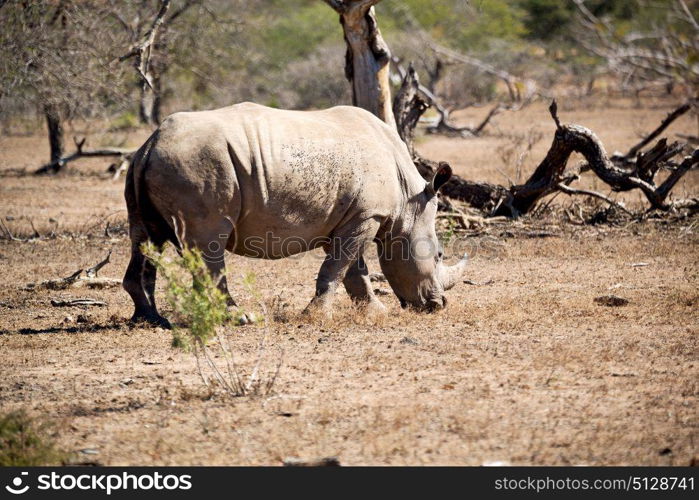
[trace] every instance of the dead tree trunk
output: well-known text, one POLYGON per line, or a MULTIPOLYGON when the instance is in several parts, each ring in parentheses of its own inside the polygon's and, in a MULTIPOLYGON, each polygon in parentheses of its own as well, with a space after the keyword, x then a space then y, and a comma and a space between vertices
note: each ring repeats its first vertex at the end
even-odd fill
POLYGON ((162 74, 156 74, 153 78, 153 86, 154 92, 151 110, 151 114, 152 122, 159 125, 162 120, 162 74))
MULTIPOLYGON (((155 94, 152 88, 143 81, 140 88, 139 111, 139 118, 141 123, 144 124, 150 125, 154 123, 153 114, 153 104, 155 100, 155 94)), ((151 77, 147 72, 144 79, 146 78, 150 79, 151 77)))
POLYGON ((133 46, 128 52, 118 59, 122 62, 134 57, 134 67, 141 80, 140 84, 139 117, 142 123, 147 124, 159 123, 160 113, 160 75, 154 70, 151 59, 159 32, 164 30, 169 22, 193 5, 192 1, 186 2, 181 9, 168 19, 166 15, 170 7, 171 0, 160 0, 160 6, 151 26, 140 41, 133 46))
MULTIPOLYGON (((421 87, 416 73, 411 63, 406 72, 401 87, 394 100, 393 111, 396 121, 398 133, 407 146, 408 150, 419 173, 427 180, 431 179, 437 169, 443 162, 438 163, 421 157, 414 147, 414 130, 421 116, 432 105, 421 91, 421 87)), ((451 198, 462 200, 479 209, 486 210, 494 208, 506 196, 507 191, 504 187, 483 183, 478 183, 465 180, 457 175, 453 175, 449 182, 441 189, 442 193, 451 198)))
POLYGON ((44 112, 47 124, 48 133, 50 148, 50 163, 56 165, 54 172, 60 171, 60 164, 58 161, 63 156, 64 148, 64 134, 60 111, 58 106, 54 104, 45 104, 44 108, 44 112))
POLYGON ((144 75, 143 81, 141 84, 141 90, 139 104, 139 116, 141 123, 151 125, 159 125, 161 121, 161 81, 160 76, 149 70, 144 75))
POLYGON ((340 22, 343 28, 347 48, 345 64, 345 74, 352 86, 353 105, 370 111, 391 126, 396 126, 393 114, 389 82, 390 60, 390 51, 382 36, 378 27, 373 6, 381 0, 325 0, 340 16, 340 22))

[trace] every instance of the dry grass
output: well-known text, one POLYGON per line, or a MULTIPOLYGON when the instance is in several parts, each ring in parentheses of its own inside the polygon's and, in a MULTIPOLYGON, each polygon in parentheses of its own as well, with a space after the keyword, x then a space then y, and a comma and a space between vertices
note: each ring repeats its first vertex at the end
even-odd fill
MULTIPOLYGON (((121 184, 101 178, 101 163, 81 167, 90 175, 73 174, 53 179, 6 176, 0 182, 0 215, 31 216, 40 232, 50 229, 49 217, 57 219, 64 230, 77 235, 25 243, 0 241, 0 367, 0 410, 51 416, 63 430, 58 445, 68 451, 99 450, 86 458, 105 464, 278 464, 287 457, 314 458, 337 455, 342 464, 476 464, 497 461, 519 464, 687 464, 699 454, 698 409, 699 260, 696 218, 667 226, 651 221, 623 228, 566 226, 552 220, 560 237, 536 238, 502 235, 469 237, 468 246, 477 249, 467 278, 477 285, 461 284, 450 293, 447 312, 425 316, 401 310, 392 294, 379 297, 390 310, 386 318, 367 318, 342 294, 333 320, 305 320, 297 316, 313 294, 319 258, 311 254, 300 259, 272 262, 228 256, 230 282, 240 303, 254 308, 255 300, 238 284, 249 271, 257 275, 258 289, 274 320, 267 342, 284 350, 284 363, 272 396, 228 399, 202 388, 191 356, 171 348, 169 332, 127 327, 131 301, 121 289, 22 291, 25 283, 65 276, 99 261, 113 247, 112 261, 99 275, 120 279, 128 259, 128 240, 118 227, 109 238, 103 235, 104 224, 91 222, 122 209, 121 184), (80 295, 106 301, 106 308, 51 308, 50 298, 80 295), (631 301, 626 307, 605 307, 594 303, 594 297, 613 293, 631 301)), ((461 174, 486 180, 501 180, 491 148, 506 146, 508 139, 488 137, 472 141, 428 137, 420 146, 427 156, 451 157, 461 174)), ((619 136, 618 150, 630 145, 641 120, 654 125, 667 109, 618 109, 609 112, 609 119, 587 124, 599 111, 569 110, 566 119, 591 125, 603 139, 619 136)), ((39 164, 46 153, 40 138, 0 138, 0 170, 39 164)), ((240 361, 248 367, 255 362, 261 326, 231 327, 228 335, 240 361)), ((553 129, 543 110, 532 109, 497 122, 505 132, 525 131, 540 113, 542 129, 553 129)), ((30 232, 25 220, 6 222, 16 232, 30 232)), ((537 160, 550 141, 546 135, 531 155, 537 160)), ((684 182, 696 193, 696 172, 684 182)), ((126 212, 116 212, 114 226, 124 222, 126 212)), ((375 259, 370 260, 371 271, 379 271, 375 259)), ((385 282, 375 286, 388 292, 385 282)))

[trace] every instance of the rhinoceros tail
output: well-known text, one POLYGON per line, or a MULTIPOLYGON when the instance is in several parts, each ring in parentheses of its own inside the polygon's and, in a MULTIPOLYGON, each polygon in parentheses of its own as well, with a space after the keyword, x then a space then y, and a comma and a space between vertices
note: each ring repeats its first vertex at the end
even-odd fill
POLYGON ((145 232, 146 238, 159 247, 169 241, 179 248, 179 241, 174 231, 150 200, 147 189, 145 174, 149 166, 149 160, 151 149, 158 136, 157 130, 134 155, 126 176, 125 195, 130 225, 138 227, 142 231, 132 231, 132 235, 145 232))

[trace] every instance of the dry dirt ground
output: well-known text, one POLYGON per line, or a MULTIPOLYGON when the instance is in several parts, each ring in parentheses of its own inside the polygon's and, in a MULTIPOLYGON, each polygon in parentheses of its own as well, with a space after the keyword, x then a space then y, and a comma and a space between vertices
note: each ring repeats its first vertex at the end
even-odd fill
MULTIPOLYGON (((0 240, 0 412, 22 409, 53 422, 59 446, 74 453, 75 460, 110 465, 279 464, 288 457, 311 459, 335 455, 343 465, 376 464, 603 464, 686 465, 699 454, 699 361, 697 351, 699 292, 698 218, 667 223, 652 221, 622 225, 575 226, 552 214, 543 222, 521 221, 493 226, 488 233, 457 234, 451 241, 473 254, 467 281, 450 292, 448 310, 431 316, 402 311, 392 294, 380 296, 390 313, 382 319, 368 319, 342 296, 333 320, 304 321, 297 316, 313 293, 319 255, 274 262, 228 256, 229 282, 243 307, 255 310, 255 298, 239 284, 244 274, 255 272, 258 291, 275 320, 270 321, 261 377, 268 378, 281 354, 282 366, 271 394, 233 399, 204 389, 191 354, 172 348, 170 331, 129 327, 130 299, 120 288, 26 291, 25 284, 65 276, 99 262, 111 248, 112 260, 99 275, 120 279, 129 259, 121 181, 110 180, 101 161, 74 164, 66 175, 44 179, 17 173, 38 166, 48 154, 43 135, 0 137, 0 216, 15 235, 29 236, 31 219, 40 234, 57 236, 26 242, 0 240), (107 302, 106 307, 74 308, 52 307, 51 298, 88 297, 107 302), (596 297, 613 293, 630 301, 623 308, 595 304, 596 297)), ((433 137, 422 138, 418 146, 426 157, 450 160, 456 171, 469 178, 500 182, 518 175, 513 163, 527 147, 520 138, 543 133, 521 166, 525 176, 546 151, 554 127, 542 103, 518 112, 501 115, 485 138, 468 140, 433 137)), ((647 101, 639 108, 635 102, 580 103, 561 110, 561 118, 592 127, 612 151, 633 145, 639 132, 653 128, 674 103, 647 101)), ((226 332, 244 374, 256 361, 262 326, 229 327, 226 332)), ((698 194, 699 176, 693 171, 675 192, 698 194)), ((668 133, 696 134, 696 122, 685 116, 668 133)), ((456 115, 463 122, 475 121, 486 109, 456 115)), ((127 143, 136 146, 148 132, 131 132, 127 143)))

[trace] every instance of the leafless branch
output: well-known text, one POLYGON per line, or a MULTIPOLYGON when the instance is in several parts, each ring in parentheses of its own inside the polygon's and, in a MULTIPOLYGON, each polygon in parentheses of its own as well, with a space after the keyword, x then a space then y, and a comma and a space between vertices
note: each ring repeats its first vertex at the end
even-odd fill
POLYGON ((624 156, 626 158, 633 158, 646 146, 660 135, 664 131, 676 120, 692 108, 692 101, 690 101, 681 105, 669 114, 661 123, 658 127, 646 136, 637 144, 630 149, 624 156))
POLYGON ((163 23, 166 15, 171 3, 171 0, 161 0, 159 11, 156 15, 150 28, 139 42, 132 47, 128 52, 120 57, 118 61, 122 62, 132 57, 137 56, 143 57, 143 55, 154 43, 159 30, 163 23))
POLYGON ((434 52, 442 55, 452 60, 457 61, 472 66, 485 73, 496 77, 502 80, 506 85, 512 101, 520 101, 522 98, 518 83, 519 80, 514 76, 506 71, 495 67, 488 63, 469 55, 463 54, 452 49, 448 48, 429 40, 427 43, 434 52))
POLYGON ((570 187, 563 183, 559 183, 557 186, 557 190, 569 195, 581 195, 590 196, 599 199, 620 210, 629 215, 633 215, 634 214, 621 204, 602 194, 591 190, 581 189, 575 189, 570 187))
POLYGON ((104 259, 93 266, 89 268, 85 271, 88 278, 92 278, 96 276, 99 271, 106 265, 110 262, 110 258, 113 250, 109 250, 108 254, 104 259))
MULTIPOLYGON (((515 109, 515 107, 509 108, 501 103, 496 104, 479 124, 474 127, 465 126, 461 127, 451 124, 449 118, 451 111, 444 106, 439 98, 430 89, 418 82, 418 90, 425 96, 428 107, 432 107, 438 113, 439 117, 435 122, 427 127, 427 133, 440 133, 452 136, 470 137, 479 136, 491 120, 505 109, 515 109)), ((392 61, 398 73, 402 79, 405 79, 408 71, 410 70, 414 71, 411 64, 409 70, 406 70, 401 63, 400 57, 392 57, 392 61)))
POLYGON ((679 13, 674 21, 669 13, 662 25, 655 26, 651 32, 633 32, 626 35, 620 35, 618 30, 608 21, 597 17, 587 7, 584 0, 573 0, 578 9, 580 23, 582 27, 579 40, 582 46, 591 53, 605 60, 609 69, 623 77, 624 86, 633 81, 646 81, 683 82, 690 89, 694 88, 699 80, 699 67, 694 63, 695 55, 699 48, 699 26, 683 0, 677 0, 675 11, 679 13), (696 35, 687 37, 677 26, 687 23, 694 31, 696 35), (594 38, 589 40, 590 32, 594 38))

